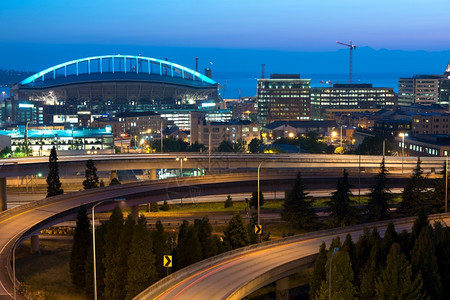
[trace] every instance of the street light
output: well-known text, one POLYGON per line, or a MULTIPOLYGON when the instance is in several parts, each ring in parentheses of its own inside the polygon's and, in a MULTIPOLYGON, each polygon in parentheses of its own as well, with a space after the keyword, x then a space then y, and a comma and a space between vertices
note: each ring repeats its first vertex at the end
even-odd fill
POLYGON ((124 199, 107 199, 99 202, 95 204, 92 208, 92 229, 93 249, 93 267, 94 275, 93 273, 94 285, 94 299, 97 300, 97 288, 96 269, 96 256, 95 237, 95 208, 101 204, 105 202, 111 202, 109 201, 116 202, 120 202, 126 200, 124 199))
MULTIPOLYGON (((343 125, 340 125, 340 146, 343 151, 343 125)), ((342 151, 341 153, 343 153, 342 151)))
MULTIPOLYGON (((257 173, 257 219, 258 227, 260 224, 260 170, 261 166, 263 163, 263 161, 261 161, 258 166, 257 173)), ((258 244, 260 241, 260 236, 258 233, 258 244)))
POLYGON ((211 132, 212 134, 211 128, 209 132, 208 147, 208 174, 211 174, 211 132))
POLYGON ((447 213, 448 194, 448 151, 445 151, 446 153, 445 173, 445 213, 447 213))
POLYGON ((183 161, 187 161, 187 157, 181 158, 177 156, 176 159, 176 161, 180 161, 180 177, 183 177, 183 161))
POLYGON ((329 300, 331 300, 332 292, 331 293, 332 283, 331 285, 332 277, 332 263, 333 257, 335 253, 335 252, 339 251, 339 248, 337 247, 335 247, 331 256, 330 262, 329 279, 329 300))
POLYGON ((409 136, 408 135, 407 133, 400 132, 402 133, 399 133, 399 136, 402 137, 402 145, 401 143, 402 149, 402 174, 404 171, 404 150, 405 146, 404 139, 405 141, 405 136, 409 136))

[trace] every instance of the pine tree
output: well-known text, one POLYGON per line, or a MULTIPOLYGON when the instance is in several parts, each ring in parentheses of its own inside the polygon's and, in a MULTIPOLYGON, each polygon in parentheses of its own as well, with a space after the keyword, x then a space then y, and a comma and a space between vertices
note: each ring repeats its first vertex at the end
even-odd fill
MULTIPOLYGON (((426 214, 424 209, 420 209, 417 217, 413 224, 411 233, 409 236, 408 243, 409 251, 406 253, 410 253, 410 252, 414 246, 420 234, 425 228, 430 227, 430 225, 427 214, 426 214)), ((407 258, 409 259, 409 257, 407 254, 407 258)))
POLYGON ((47 178, 47 196, 45 197, 49 197, 59 195, 63 193, 63 191, 61 188, 61 184, 59 176, 59 172, 57 160, 58 160, 57 156, 56 149, 57 148, 53 147, 50 154, 49 159, 49 172, 47 178))
POLYGON ((150 212, 158 212, 159 210, 159 206, 157 202, 151 202, 150 205, 150 212))
POLYGON ((122 212, 120 208, 116 207, 113 211, 111 215, 107 224, 107 232, 106 230, 104 249, 105 254, 103 264, 104 262, 105 270, 104 284, 105 282, 104 297, 106 299, 113 299, 113 295, 115 284, 115 278, 113 277, 115 266, 117 250, 119 243, 120 237, 123 227, 123 223, 124 221, 122 212))
POLYGON ((327 260, 327 252, 325 243, 322 243, 320 247, 319 253, 315 261, 312 276, 311 274, 310 285, 310 291, 309 293, 310 299, 315 299, 318 294, 319 293, 321 284, 326 280, 326 272, 325 268, 327 260))
MULTIPOLYGON (((151 236, 146 227, 146 221, 145 217, 141 215, 136 225, 131 243, 130 252, 127 263, 129 271, 127 276, 126 299, 132 299, 142 291, 157 281, 158 277, 155 265, 155 256, 152 250, 152 245, 158 242, 153 243, 151 236)), ((160 264, 163 264, 161 259, 160 264)))
POLYGON ((177 268, 178 270, 190 265, 201 260, 202 258, 202 251, 200 242, 198 238, 197 232, 195 230, 194 226, 190 225, 192 226, 188 226, 186 233, 179 242, 177 249, 177 268))
POLYGON ((430 297, 437 300, 443 299, 443 293, 435 251, 432 239, 432 227, 426 227, 421 231, 412 251, 411 260, 412 269, 414 274, 422 273, 423 284, 423 288, 430 297))
POLYGON ((332 194, 331 200, 328 202, 330 215, 333 219, 333 224, 340 226, 344 226, 352 224, 356 221, 356 207, 352 206, 357 202, 349 198, 352 194, 350 189, 350 185, 348 181, 348 174, 344 168, 343 177, 338 180, 336 193, 335 191, 332 194))
POLYGON ((228 195, 226 201, 225 199, 224 208, 228 208, 233 206, 233 204, 232 199, 230 195, 228 195))
POLYGON ((391 220, 388 225, 385 232, 382 243, 382 252, 381 256, 383 259, 383 266, 386 261, 386 258, 391 248, 394 243, 398 243, 398 235, 395 229, 395 227, 392 221, 391 220))
POLYGON ((99 185, 99 178, 97 175, 97 168, 96 168, 92 159, 90 159, 86 162, 85 179, 83 182, 83 187, 85 190, 98 187, 99 185))
POLYGON ((115 259, 114 267, 112 277, 115 283, 113 293, 113 299, 121 300, 125 298, 127 294, 126 285, 127 287, 127 277, 124 278, 124 274, 128 274, 128 270, 129 272, 127 261, 130 255, 130 249, 132 242, 133 235, 136 224, 131 214, 129 214, 122 229, 120 236, 118 245, 114 259, 115 259))
POLYGON ((376 294, 375 290, 376 282, 379 271, 378 259, 380 250, 378 247, 374 247, 371 252, 370 257, 368 261, 363 269, 359 275, 361 284, 359 291, 360 299, 368 300, 371 299, 376 299, 376 294))
POLYGON ((439 222, 434 222, 434 231, 435 245, 434 247, 436 255, 436 259, 439 263, 439 273, 441 280, 444 295, 450 295, 450 230, 446 225, 445 227, 439 222))
POLYGON ((359 238, 356 244, 355 255, 355 263, 353 267, 355 274, 360 274, 370 256, 370 255, 372 248, 371 238, 370 231, 368 228, 364 228, 364 232, 363 233, 359 238))
POLYGON ((282 219, 287 222, 291 225, 297 228, 303 228, 307 229, 312 227, 316 224, 317 216, 313 206, 314 199, 308 197, 308 193, 305 192, 305 187, 302 180, 300 171, 297 174, 296 180, 291 190, 288 194, 284 202, 283 206, 283 210, 281 214, 282 219))
POLYGON ((224 232, 224 236, 223 238, 224 242, 228 244, 232 249, 248 246, 250 242, 249 234, 247 228, 241 215, 237 211, 229 222, 224 232))
POLYGON ((83 205, 79 210, 78 213, 71 254, 70 263, 70 270, 72 282, 77 288, 84 288, 86 285, 85 270, 85 266, 88 255, 88 251, 91 244, 90 224, 86 209, 83 205))
POLYGON ((342 245, 342 249, 346 250, 348 252, 350 259, 353 271, 355 275, 357 274, 355 269, 356 263, 356 246, 352 239, 351 235, 349 234, 347 234, 343 244, 342 245))
POLYGON ((159 278, 163 278, 166 274, 166 269, 163 265, 163 256, 170 254, 168 243, 168 237, 164 230, 164 228, 160 220, 157 220, 155 226, 155 230, 151 232, 151 236, 153 243, 153 251, 155 255, 155 264, 158 275, 159 278))
POLYGON ((202 258, 205 259, 213 256, 217 254, 218 249, 216 244, 212 237, 212 233, 213 229, 209 221, 208 217, 204 216, 201 220, 197 219, 194 222, 194 226, 198 236, 202 251, 202 258))
MULTIPOLYGON (((256 192, 252 192, 252 196, 251 196, 249 204, 251 208, 252 207, 257 208, 258 206, 258 196, 257 198, 258 193, 256 192)), ((260 207, 263 207, 264 203, 264 197, 262 192, 260 192, 260 207)))
POLYGON ((110 181, 109 186, 111 186, 121 184, 121 182, 117 179, 119 178, 115 177, 110 181))
POLYGON ((400 248, 398 244, 393 244, 393 245, 387 258, 387 263, 386 267, 382 272, 376 283, 375 287, 377 299, 387 299, 391 300, 402 299, 415 299, 413 300, 425 299, 425 295, 422 290, 423 282, 420 273, 416 275, 414 279, 412 270, 410 265, 403 254, 400 252, 400 248))
MULTIPOLYGON (((434 191, 433 195, 429 201, 430 209, 430 213, 436 213, 443 212, 445 208, 445 188, 446 182, 445 177, 447 165, 445 160, 444 162, 442 174, 441 173, 442 177, 434 179, 434 191)), ((450 186, 446 187, 448 188, 447 192, 449 192, 450 192, 450 186)), ((447 175, 450 175, 449 172, 447 172, 447 175)), ((450 195, 449 193, 447 194, 450 195)))
POLYGON ((328 299, 329 293, 329 283, 331 279, 331 298, 332 299, 356 299, 356 290, 352 283, 354 276, 353 271, 351 267, 350 259, 348 253, 342 249, 334 253, 331 268, 331 278, 330 277, 330 267, 331 261, 329 258, 326 265, 326 270, 327 280, 322 283, 317 299, 323 300, 328 299))
POLYGON ((399 211, 404 214, 409 216, 413 216, 417 214, 421 208, 425 208, 428 212, 427 201, 430 197, 430 192, 427 191, 427 184, 426 179, 423 175, 423 171, 421 167, 421 161, 419 157, 417 163, 415 170, 413 170, 413 174, 410 178, 402 194, 402 201, 400 205, 399 211))
POLYGON ((391 199, 391 195, 390 190, 387 186, 387 176, 388 172, 385 166, 385 161, 384 156, 380 165, 380 170, 375 179, 375 185, 371 189, 369 196, 368 207, 368 215, 370 220, 377 221, 387 219, 389 216, 389 203, 391 199))

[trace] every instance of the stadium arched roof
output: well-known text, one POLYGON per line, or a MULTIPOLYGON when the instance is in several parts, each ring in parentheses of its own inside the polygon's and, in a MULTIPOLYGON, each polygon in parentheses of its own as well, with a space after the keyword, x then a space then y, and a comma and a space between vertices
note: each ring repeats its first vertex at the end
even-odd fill
POLYGON ((210 87, 217 86, 216 82, 210 78, 198 72, 178 64, 169 61, 153 58, 141 56, 123 55, 116 55, 94 56, 70 61, 56 65, 41 71, 21 81, 19 84, 24 87, 42 87, 67 83, 71 83, 91 81, 108 80, 108 79, 115 80, 119 79, 144 81, 149 80, 167 81, 196 86, 210 87))

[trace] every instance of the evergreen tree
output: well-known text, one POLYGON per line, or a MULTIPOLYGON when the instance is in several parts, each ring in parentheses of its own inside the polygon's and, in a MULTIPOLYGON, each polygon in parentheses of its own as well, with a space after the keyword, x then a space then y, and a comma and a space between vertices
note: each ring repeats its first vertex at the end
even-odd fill
MULTIPOLYGON (((126 299, 132 299, 142 291, 158 280, 158 277, 155 265, 155 256, 152 250, 152 245, 157 243, 153 243, 150 234, 146 228, 146 221, 145 216, 141 215, 134 230, 132 241, 131 240, 130 254, 127 261, 128 268, 126 292, 126 299)), ((162 266, 162 258, 160 263, 162 266)))
POLYGON ((310 299, 315 299, 319 293, 322 282, 326 280, 326 272, 325 268, 327 260, 327 252, 325 243, 322 243, 320 247, 319 253, 315 261, 312 276, 311 274, 310 285, 310 291, 309 293, 310 299))
POLYGON ((412 269, 414 274, 422 273, 423 285, 424 291, 433 299, 443 299, 444 294, 442 289, 441 280, 432 238, 432 227, 426 227, 421 231, 412 251, 411 260, 412 269))
POLYGON ((167 201, 165 200, 161 206, 160 205, 160 210, 163 211, 168 211, 170 210, 170 206, 169 206, 167 201))
POLYGON ((116 257, 117 249, 119 245, 120 236, 123 228, 123 223, 124 221, 122 212, 120 208, 116 207, 113 211, 111 215, 107 224, 107 228, 105 238, 104 251, 105 253, 103 262, 105 269, 105 274, 104 281, 105 285, 104 292, 104 299, 113 299, 114 288, 115 286, 114 270, 116 266, 116 257))
POLYGON ((150 212, 158 212, 159 210, 159 206, 157 202, 151 202, 150 205, 150 212))
POLYGON ((249 233, 242 217, 237 211, 229 222, 224 232, 224 236, 223 238, 224 242, 228 244, 232 249, 248 246, 250 243, 249 233))
POLYGON ((425 295, 422 291, 423 282, 420 273, 413 277, 412 269, 405 257, 400 251, 400 248, 398 244, 393 244, 390 252, 387 258, 387 263, 386 267, 382 272, 375 286, 377 299, 387 299, 391 300, 404 299, 415 299, 413 300, 425 299, 425 295))
POLYGON ((350 185, 348 181, 348 174, 344 168, 343 177, 338 180, 337 187, 337 191, 333 192, 330 201, 328 202, 330 215, 333 219, 333 223, 336 225, 344 226, 352 224, 356 221, 356 207, 351 206, 357 202, 349 198, 352 194, 350 189, 350 185))
MULTIPOLYGON (((426 228, 430 226, 430 225, 427 214, 426 214, 424 209, 420 209, 417 217, 413 224, 412 230, 410 235, 409 236, 408 246, 409 248, 407 253, 409 254, 412 249, 414 246, 421 232, 426 228)), ((409 259, 409 257, 407 254, 407 258, 409 259)))
POLYGON ((356 276, 357 274, 357 273, 355 269, 356 263, 356 246, 352 239, 351 235, 349 234, 347 234, 343 244, 342 247, 342 249, 346 250, 348 252, 350 259, 353 271, 356 276))
POLYGON ((363 269, 359 275, 361 284, 359 291, 360 299, 364 299, 367 300, 372 299, 376 299, 376 294, 375 290, 376 282, 379 271, 378 259, 380 250, 378 247, 374 247, 371 252, 370 257, 368 261, 363 269))
POLYGON ((47 178, 47 196, 45 197, 57 196, 55 195, 63 194, 63 189, 61 189, 61 184, 59 176, 59 172, 57 160, 58 160, 57 156, 56 149, 57 148, 53 147, 50 154, 49 159, 49 172, 47 178))
POLYGON ((87 214, 87 209, 83 206, 79 209, 78 213, 71 254, 70 261, 70 270, 72 282, 77 288, 84 288, 86 285, 85 270, 85 266, 88 255, 88 251, 91 244, 90 223, 87 214))
POLYGON ((364 228, 364 232, 363 233, 359 238, 356 244, 355 255, 355 262, 353 266, 353 267, 355 274, 360 274, 365 265, 368 260, 369 259, 372 248, 371 238, 370 231, 368 228, 364 228))
POLYGON ((197 219, 194 222, 194 226, 198 236, 202 251, 202 258, 205 259, 213 256, 217 254, 218 248, 217 250, 217 245, 212 236, 212 232, 213 230, 212 226, 209 221, 208 217, 204 216, 201 220, 197 219))
POLYGON ((224 208, 228 208, 233 206, 233 204, 232 199, 230 195, 228 195, 226 200, 224 204, 224 208))
MULTIPOLYGON (((258 199, 257 197, 258 193, 256 192, 252 192, 252 196, 251 196, 249 204, 251 208, 252 207, 257 208, 258 206, 258 199)), ((264 203, 264 197, 262 192, 260 192, 260 208, 263 207, 264 203)))
POLYGON ((382 253, 381 257, 383 258, 383 264, 385 263, 387 255, 388 255, 391 248, 393 244, 398 242, 398 236, 394 225, 392 221, 388 223, 388 225, 383 238, 382 245, 382 253))
POLYGON ((124 279, 124 274, 128 274, 129 271, 127 262, 130 255, 130 249, 132 242, 133 235, 136 224, 131 214, 129 214, 127 218, 120 234, 119 242, 114 259, 115 261, 112 277, 115 283, 113 293, 113 299, 119 300, 124 299, 127 295, 127 280, 126 275, 124 279))
POLYGON ((369 196, 368 207, 368 215, 370 220, 377 221, 387 219, 389 215, 389 203, 391 199, 391 195, 390 190, 387 186, 387 176, 388 172, 385 166, 385 161, 384 156, 380 165, 380 170, 375 179, 375 185, 371 189, 369 196))
POLYGON ((157 272, 159 278, 163 278, 166 274, 166 269, 163 264, 163 256, 169 254, 170 252, 168 244, 168 236, 164 230, 164 228, 160 220, 157 220, 155 226, 155 230, 151 232, 151 236, 153 243, 153 251, 155 255, 155 263, 157 272))
POLYGON ((97 175, 97 168, 96 168, 92 159, 90 159, 86 162, 85 179, 83 182, 83 187, 85 190, 98 187, 99 185, 99 178, 97 175))
POLYGON ((305 187, 302 180, 300 171, 299 173, 298 171, 295 183, 285 199, 283 206, 283 211, 281 212, 281 216, 283 220, 288 222, 291 225, 297 228, 305 228, 305 229, 313 227, 316 223, 317 217, 316 213, 313 207, 314 200, 312 198, 308 197, 308 193, 305 192, 305 187))
MULTIPOLYGON (((106 224, 102 224, 100 227, 96 227, 95 231, 96 249, 96 256, 97 292, 99 300, 103 297, 104 290, 104 286, 105 268, 103 263, 104 259, 104 249, 106 232, 107 228, 106 224)), ((87 298, 92 299, 94 294, 93 275, 93 247, 92 242, 88 250, 88 254, 85 266, 85 271, 86 293, 87 298)))
POLYGON ((436 259, 439 263, 439 273, 441 280, 444 295, 450 295, 450 230, 446 225, 445 227, 439 222, 434 222, 434 231, 435 245, 434 247, 436 255, 436 259))
POLYGON ((327 280, 322 283, 319 294, 316 298, 322 300, 329 299, 329 283, 331 279, 331 298, 332 299, 356 299, 356 290, 352 283, 354 275, 351 266, 350 259, 348 253, 342 249, 334 253, 331 268, 331 278, 330 277, 330 267, 331 261, 329 258, 326 265, 326 270, 327 280))
MULTIPOLYGON (((442 174, 442 177, 434 179, 434 192, 430 200, 429 201, 430 209, 430 213, 436 213, 443 212, 445 209, 445 187, 446 181, 445 177, 447 165, 445 160, 444 162, 442 174)), ((447 190, 448 195, 450 195, 450 185, 449 187, 448 185, 447 190)), ((450 174, 450 172, 447 172, 448 177, 450 174)))
POLYGON ((413 216, 417 214, 421 208, 429 209, 427 203, 431 193, 427 191, 427 184, 426 179, 423 175, 423 171, 421 167, 421 161, 419 157, 417 163, 412 175, 406 185, 402 194, 402 201, 400 205, 399 211, 406 215, 413 216))
POLYGON ((186 233, 181 239, 178 244, 177 251, 177 270, 181 269, 192 264, 201 260, 202 258, 202 250, 200 242, 198 238, 197 232, 195 230, 194 226, 190 225, 192 226, 188 226, 186 233))

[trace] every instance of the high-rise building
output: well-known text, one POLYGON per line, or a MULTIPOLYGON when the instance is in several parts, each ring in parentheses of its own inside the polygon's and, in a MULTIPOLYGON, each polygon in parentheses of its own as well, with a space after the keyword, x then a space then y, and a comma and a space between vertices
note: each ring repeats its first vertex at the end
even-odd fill
POLYGON ((391 108, 395 106, 397 100, 393 88, 373 87, 372 84, 334 84, 333 87, 328 87, 312 88, 311 93, 311 118, 317 120, 332 119, 331 115, 334 113, 347 113, 371 111, 386 108, 391 108))
POLYGON ((258 118, 261 124, 267 124, 274 121, 299 120, 309 120, 311 115, 311 92, 310 79, 300 79, 300 74, 271 74, 270 79, 258 79, 257 88, 258 118))
POLYGON ((408 106, 414 103, 424 105, 441 104, 439 105, 449 106, 450 82, 450 63, 449 63, 444 74, 442 75, 416 75, 410 78, 399 78, 398 84, 399 91, 398 102, 399 106, 408 106))

